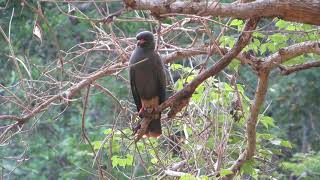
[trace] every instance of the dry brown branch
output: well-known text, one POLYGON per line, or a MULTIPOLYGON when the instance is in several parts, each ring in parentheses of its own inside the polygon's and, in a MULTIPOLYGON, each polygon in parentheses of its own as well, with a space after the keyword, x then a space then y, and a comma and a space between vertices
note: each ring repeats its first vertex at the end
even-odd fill
POLYGON ((103 87, 103 86, 99 84, 94 82, 93 85, 95 87, 112 98, 118 105, 122 110, 123 108, 119 100, 114 96, 112 92, 111 92, 107 89, 103 87))
POLYGON ((284 0, 280 1, 276 0, 268 0, 256 1, 248 3, 242 3, 238 4, 232 3, 219 3, 219 1, 200 2, 192 1, 174 1, 171 3, 163 4, 163 1, 159 0, 123 0, 127 7, 136 10, 150 10, 154 15, 159 16, 164 14, 173 13, 191 14, 195 14, 203 16, 212 16, 229 17, 243 19, 262 17, 279 17, 285 20, 298 22, 319 25, 320 23, 320 2, 313 0, 314 1, 306 0, 284 0))
POLYGON ((208 78, 215 75, 225 68, 232 60, 234 57, 238 55, 241 51, 248 43, 251 37, 252 31, 256 28, 258 21, 258 19, 251 19, 246 22, 243 32, 242 32, 233 48, 229 51, 217 62, 212 66, 205 70, 196 77, 188 84, 181 90, 176 93, 163 103, 159 106, 159 110, 161 111, 175 104, 175 107, 173 107, 175 111, 174 113, 170 112, 169 113, 168 117, 172 117, 184 107, 187 103, 181 103, 187 101, 189 101, 188 100, 199 85, 208 78))
POLYGON ((31 112, 20 116, 16 115, 0 115, 0 120, 14 120, 23 123, 27 122, 29 119, 35 116, 39 113, 45 110, 50 104, 56 102, 54 101, 62 100, 71 101, 72 96, 76 93, 83 89, 85 87, 91 84, 96 80, 102 77, 113 74, 127 67, 127 63, 119 63, 114 65, 113 65, 106 67, 105 67, 98 71, 87 77, 83 78, 84 80, 81 81, 60 94, 54 95, 51 97, 45 100, 41 103, 37 105, 36 106, 31 112))
POLYGON ((288 75, 295 72, 308 69, 316 67, 320 67, 320 60, 318 61, 316 61, 302 64, 294 65, 286 67, 287 66, 281 66, 280 68, 282 76, 283 75, 288 75))
MULTIPOLYGON (((128 65, 120 63, 99 70, 92 74, 87 77, 82 77, 84 80, 81 81, 60 94, 54 95, 52 97, 45 100, 41 103, 35 106, 36 108, 32 110, 32 111, 28 109, 29 113, 20 116, 16 115, 0 115, 0 120, 5 120, 5 119, 18 121, 20 122, 24 122, 33 117, 38 113, 42 112, 46 108, 52 103, 56 101, 61 99, 70 100, 72 96, 86 86, 93 83, 96 80, 104 76, 110 75, 116 72, 121 70, 128 65)), ((184 49, 181 51, 178 50, 162 57, 164 62, 167 63, 172 62, 179 59, 184 58, 192 57, 193 56, 207 54, 207 49, 202 50, 192 49, 184 49)), ((252 64, 252 61, 246 57, 245 53, 241 53, 236 57, 242 62, 248 64, 252 64)), ((227 53, 227 48, 221 48, 223 53, 227 53)), ((214 54, 218 51, 213 48, 211 53, 214 54)), ((167 104, 163 109, 170 107, 167 104)), ((185 105, 187 105, 188 101, 186 101, 185 105)), ((7 89, 4 86, 2 87, 7 89)), ((100 89, 103 91, 102 89, 98 87, 100 89)))

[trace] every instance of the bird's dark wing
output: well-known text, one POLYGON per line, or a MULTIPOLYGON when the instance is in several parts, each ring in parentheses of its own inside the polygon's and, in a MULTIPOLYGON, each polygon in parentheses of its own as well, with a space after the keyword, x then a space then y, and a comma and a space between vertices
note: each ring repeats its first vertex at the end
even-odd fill
POLYGON ((159 95, 159 104, 160 104, 166 100, 166 77, 165 72, 164 65, 159 55, 157 53, 157 58, 156 56, 157 60, 158 58, 157 65, 159 68, 157 71, 157 76, 159 92, 158 97, 159 95))
POLYGON ((140 97, 136 87, 135 78, 135 70, 132 68, 129 69, 130 83, 131 87, 132 95, 134 99, 134 101, 136 105, 138 112, 139 112, 142 106, 140 97))

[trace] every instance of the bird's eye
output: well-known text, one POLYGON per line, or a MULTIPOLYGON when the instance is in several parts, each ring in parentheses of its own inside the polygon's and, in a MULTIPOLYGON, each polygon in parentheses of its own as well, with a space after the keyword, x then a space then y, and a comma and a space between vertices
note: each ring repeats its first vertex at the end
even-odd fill
POLYGON ((144 44, 145 42, 145 40, 143 39, 138 39, 137 44, 140 45, 144 44))

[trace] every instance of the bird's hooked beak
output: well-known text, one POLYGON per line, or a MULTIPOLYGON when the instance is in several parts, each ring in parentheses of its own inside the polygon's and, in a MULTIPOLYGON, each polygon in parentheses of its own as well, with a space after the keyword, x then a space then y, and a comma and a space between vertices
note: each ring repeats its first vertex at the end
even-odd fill
POLYGON ((145 42, 145 40, 144 39, 140 39, 137 41, 137 45, 140 46, 144 44, 145 42))

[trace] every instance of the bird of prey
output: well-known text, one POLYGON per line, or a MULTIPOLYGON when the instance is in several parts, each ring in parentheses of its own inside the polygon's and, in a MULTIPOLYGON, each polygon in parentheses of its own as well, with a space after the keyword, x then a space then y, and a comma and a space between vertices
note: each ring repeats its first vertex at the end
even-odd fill
MULTIPOLYGON (((155 46, 154 37, 152 33, 147 31, 139 32, 136 37, 137 41, 137 45, 130 58, 129 63, 130 64, 129 71, 131 89, 135 104, 140 116, 144 111, 149 113, 157 110, 158 105, 165 101, 165 96, 166 80, 164 66, 162 61, 159 55, 155 50, 155 46)), ((161 116, 161 111, 160 113, 152 117, 151 121, 147 129, 145 136, 150 137, 159 137, 162 133, 160 120, 161 116)))

